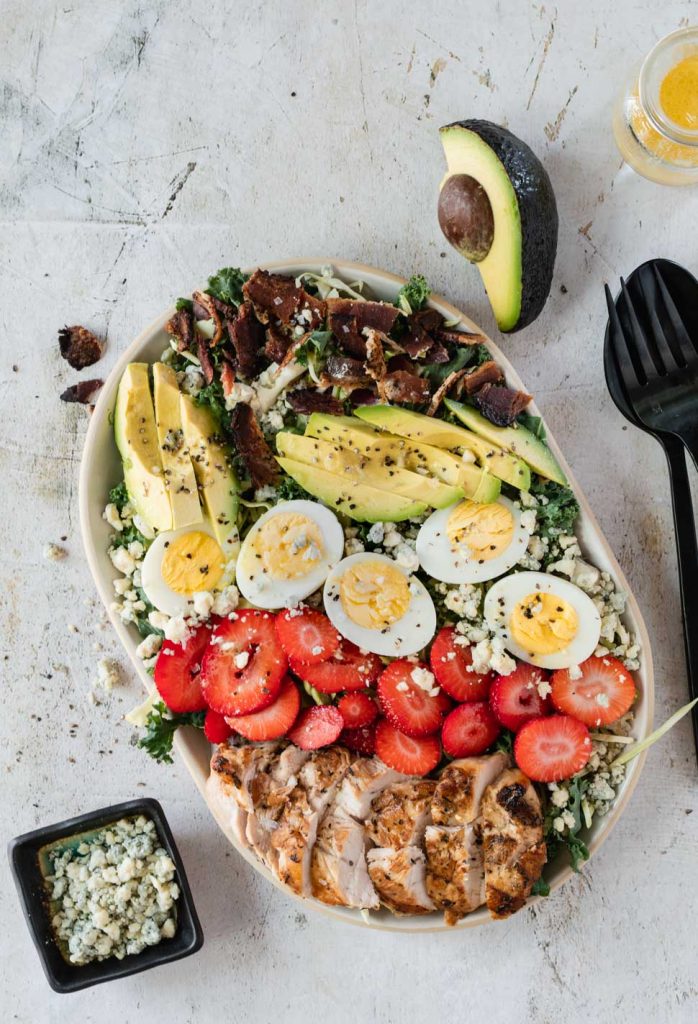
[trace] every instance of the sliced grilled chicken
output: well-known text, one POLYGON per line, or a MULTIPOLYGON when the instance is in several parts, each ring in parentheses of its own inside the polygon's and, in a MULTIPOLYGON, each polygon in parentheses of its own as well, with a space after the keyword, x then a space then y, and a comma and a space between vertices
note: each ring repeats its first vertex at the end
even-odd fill
POLYGON ((480 803, 486 787, 492 783, 510 763, 506 754, 497 753, 478 757, 469 757, 453 761, 443 770, 436 788, 432 805, 432 818, 434 824, 452 826, 466 824, 475 820, 480 812, 480 803))
POLYGON ((320 821, 350 765, 353 755, 345 748, 333 746, 312 753, 298 773, 297 785, 286 797, 280 814, 271 835, 271 844, 276 852, 275 866, 279 879, 299 894, 307 896, 312 894, 311 873, 311 855, 320 821))
POLYGON ((415 846, 407 846, 401 849, 389 848, 374 848, 367 853, 368 872, 382 903, 396 914, 424 914, 433 911, 435 907, 427 892, 425 883, 426 861, 422 848, 415 846))
POLYGON ((322 820, 312 852, 311 867, 312 893, 318 899, 327 904, 369 909, 377 909, 380 904, 369 875, 366 862, 367 837, 363 826, 349 815, 340 807, 331 807, 322 820))
POLYGON ((279 755, 263 768, 255 788, 256 802, 254 812, 248 814, 245 829, 245 837, 248 843, 271 869, 275 869, 277 861, 277 852, 271 841, 279 819, 288 798, 298 784, 297 774, 310 756, 310 752, 303 751, 290 743, 279 755))
POLYGON ((426 825, 431 822, 431 805, 436 787, 436 781, 425 779, 417 779, 393 784, 372 800, 371 814, 366 823, 366 832, 374 844, 378 847, 399 849, 408 846, 421 846, 426 825))
POLYGON ((348 771, 340 789, 336 802, 345 812, 363 823, 371 811, 371 801, 389 786, 395 783, 409 780, 410 776, 405 775, 387 767, 381 760, 374 758, 358 758, 348 771))
POLYGON ((530 780, 519 769, 509 769, 501 774, 494 784, 490 785, 485 792, 482 803, 482 831, 487 907, 494 918, 505 918, 520 909, 530 895, 533 884, 540 876, 547 857, 546 845, 543 839, 543 820, 540 799, 530 780))
POLYGON ((484 871, 480 837, 475 826, 468 824, 456 826, 427 826, 425 833, 425 843, 427 859, 426 890, 436 907, 444 911, 444 918, 447 925, 453 925, 464 915, 476 909, 485 901, 484 871))
POLYGON ((252 812, 261 794, 266 773, 280 747, 278 741, 263 744, 239 746, 220 745, 215 751, 211 760, 209 777, 207 781, 207 797, 223 819, 228 821, 234 834, 243 845, 247 845, 245 830, 248 814, 252 812))

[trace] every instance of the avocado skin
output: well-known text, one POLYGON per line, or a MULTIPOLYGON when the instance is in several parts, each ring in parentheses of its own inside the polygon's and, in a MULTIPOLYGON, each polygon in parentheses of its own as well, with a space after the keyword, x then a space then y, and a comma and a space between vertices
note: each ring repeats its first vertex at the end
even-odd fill
POLYGON ((551 181, 543 165, 529 146, 507 129, 486 120, 469 119, 450 123, 446 128, 459 127, 474 132, 492 149, 503 165, 516 193, 521 219, 522 247, 522 288, 521 309, 517 322, 507 333, 518 331, 532 323, 541 312, 550 292, 557 249, 558 227, 558 211, 551 181))

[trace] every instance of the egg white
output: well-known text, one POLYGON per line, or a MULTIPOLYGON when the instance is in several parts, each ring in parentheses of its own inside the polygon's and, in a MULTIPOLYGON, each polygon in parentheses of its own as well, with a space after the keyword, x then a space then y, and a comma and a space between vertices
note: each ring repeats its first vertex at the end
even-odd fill
POLYGON ((343 530, 335 514, 323 505, 309 500, 299 499, 278 504, 260 517, 243 540, 237 563, 236 583, 241 594, 250 603, 258 608, 270 610, 296 606, 321 586, 332 568, 342 557, 344 545, 343 530), (307 575, 288 580, 273 579, 267 574, 262 573, 252 547, 252 543, 263 525, 276 515, 294 513, 305 516, 316 524, 321 532, 324 544, 323 558, 313 565, 307 575))
MULTIPOLYGON (((141 586, 147 597, 156 609, 171 616, 183 616, 192 610, 193 594, 181 594, 171 589, 162 576, 162 565, 166 550, 171 542, 182 535, 198 532, 203 532, 218 542, 213 529, 208 521, 170 531, 163 531, 156 536, 146 551, 141 569, 141 586)), ((222 576, 214 589, 218 591, 234 582, 236 551, 231 539, 227 544, 223 557, 228 559, 222 576)))
POLYGON ((484 604, 484 616, 488 625, 502 640, 506 649, 518 659, 544 669, 561 669, 580 664, 594 653, 600 638, 601 621, 599 613, 591 598, 574 584, 550 574, 526 571, 510 575, 494 583, 487 593, 484 604), (546 655, 535 655, 525 649, 511 636, 508 624, 514 607, 527 596, 536 592, 558 596, 572 606, 577 615, 578 625, 577 633, 564 650, 546 655))
POLYGON ((526 551, 531 534, 521 523, 521 511, 507 497, 501 496, 496 501, 510 512, 514 520, 514 530, 511 542, 503 552, 494 558, 480 562, 463 543, 455 553, 448 536, 447 527, 449 517, 459 503, 434 512, 421 526, 416 542, 416 549, 421 565, 428 574, 439 581, 453 584, 481 582, 496 578, 507 572, 520 561, 526 551))
POLYGON ((326 614, 339 633, 362 649, 384 656, 405 656, 419 652, 430 642, 436 630, 436 612, 431 598, 422 582, 388 556, 369 552, 363 552, 344 558, 327 577, 323 595, 326 614), (344 610, 340 596, 340 581, 345 572, 358 562, 382 562, 399 571, 407 579, 410 592, 410 602, 406 612, 400 619, 381 630, 362 627, 351 619, 344 610))

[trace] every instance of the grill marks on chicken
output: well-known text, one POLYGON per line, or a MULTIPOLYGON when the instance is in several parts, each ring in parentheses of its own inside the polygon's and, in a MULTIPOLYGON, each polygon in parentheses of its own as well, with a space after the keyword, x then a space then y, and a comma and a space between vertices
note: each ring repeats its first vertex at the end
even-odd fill
POLYGON ((442 909, 449 925, 486 903, 493 917, 506 917, 523 906, 546 860, 541 803, 531 782, 501 753, 452 761, 437 780, 409 778, 387 767, 377 758, 358 758, 340 745, 309 753, 282 741, 234 747, 223 745, 213 755, 207 795, 217 814, 295 894, 313 897, 329 905, 376 909, 382 904, 397 914, 422 914, 442 909))

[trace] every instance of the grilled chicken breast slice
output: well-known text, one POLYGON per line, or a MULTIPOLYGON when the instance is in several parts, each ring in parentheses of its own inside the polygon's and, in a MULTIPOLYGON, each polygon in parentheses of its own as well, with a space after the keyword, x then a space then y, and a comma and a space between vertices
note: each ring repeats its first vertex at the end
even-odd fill
POLYGON ((425 833, 425 842, 427 862, 426 889, 436 908, 443 910, 446 924, 453 925, 466 914, 476 909, 485 902, 484 866, 480 839, 477 828, 471 824, 454 826, 427 826, 425 833))
POLYGON ((274 870, 277 862, 277 852, 271 841, 272 835, 288 798, 298 784, 297 774, 310 756, 310 752, 304 751, 290 743, 282 751, 276 759, 272 759, 263 769, 255 787, 256 802, 253 813, 248 813, 245 828, 245 839, 267 866, 274 870))
POLYGON ((393 784, 372 800, 371 813, 366 824, 366 832, 373 843, 378 847, 399 849, 408 846, 421 846, 425 828, 431 821, 431 805, 437 782, 427 779, 414 779, 410 781, 393 784))
POLYGON ((540 876, 547 858, 546 845, 543 838, 543 818, 540 800, 532 783, 519 769, 513 768, 503 772, 496 781, 486 789, 482 802, 482 831, 487 907, 494 918, 504 918, 519 910, 530 895, 533 884, 540 876))
POLYGON ((402 781, 409 781, 411 777, 389 768, 377 758, 360 758, 354 761, 345 778, 338 794, 336 803, 348 814, 361 822, 365 821, 371 810, 371 803, 374 798, 389 786, 402 781))
POLYGON ((424 853, 420 847, 408 846, 401 849, 389 848, 375 848, 369 851, 366 856, 369 876, 383 904, 396 914, 428 914, 435 909, 434 904, 428 894, 425 883, 426 873, 426 861, 424 853))
POLYGON ((376 910, 380 904, 369 875, 366 862, 367 837, 363 826, 350 816, 340 807, 331 807, 326 814, 318 830, 315 844, 312 851, 311 864, 312 895, 326 904, 376 910))
POLYGON ((248 845, 245 832, 248 815, 254 810, 255 803, 261 796, 265 774, 280 747, 278 741, 255 745, 246 745, 238 747, 222 744, 217 747, 211 759, 209 776, 206 787, 209 802, 223 820, 228 822, 236 838, 244 845, 248 845))
POLYGON ((452 761, 442 772, 436 788, 432 805, 432 819, 434 824, 451 826, 467 824, 475 820, 480 812, 480 804, 484 791, 501 773, 509 765, 509 758, 503 752, 489 755, 464 758, 452 761))

